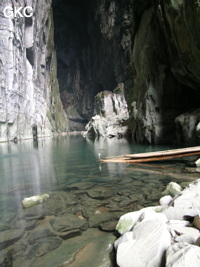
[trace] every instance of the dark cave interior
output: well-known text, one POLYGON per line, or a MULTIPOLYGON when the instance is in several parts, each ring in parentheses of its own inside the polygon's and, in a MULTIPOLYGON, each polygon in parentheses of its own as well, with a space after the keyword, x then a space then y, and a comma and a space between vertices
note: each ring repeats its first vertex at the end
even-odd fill
MULTIPOLYGON (((121 46, 124 33, 130 34, 134 38, 139 23, 139 19, 142 12, 141 5, 135 20, 135 25, 132 17, 131 23, 124 23, 122 14, 130 7, 131 0, 127 1, 119 0, 119 7, 122 9, 117 11, 118 18, 116 19, 113 36, 109 39, 109 34, 105 37, 102 32, 103 16, 97 12, 98 6, 98 1, 86 0, 53 0, 52 4, 54 21, 54 39, 57 56, 57 72, 62 103, 70 121, 70 130, 84 130, 85 125, 94 114, 94 96, 101 91, 106 90, 113 91, 117 84, 122 82, 125 83, 125 94, 129 105, 133 101, 131 91, 134 90, 134 79, 137 74, 131 67, 133 39, 125 51, 121 46)), ((199 90, 190 87, 179 80, 170 73, 167 80, 165 81, 161 111, 163 114, 163 124, 166 130, 171 136, 168 140, 174 138, 175 125, 174 124, 175 117, 189 110, 198 108, 200 96, 199 90)), ((106 21, 105 16, 110 15, 112 18, 112 13, 106 13, 110 8, 111 1, 104 1, 108 4, 104 11, 105 13, 104 20, 106 21)), ((142 1, 143 9, 148 8, 151 1, 142 1)), ((171 64, 167 62, 163 64, 171 64)), ((170 72, 170 66, 168 66, 169 71, 170 72)))

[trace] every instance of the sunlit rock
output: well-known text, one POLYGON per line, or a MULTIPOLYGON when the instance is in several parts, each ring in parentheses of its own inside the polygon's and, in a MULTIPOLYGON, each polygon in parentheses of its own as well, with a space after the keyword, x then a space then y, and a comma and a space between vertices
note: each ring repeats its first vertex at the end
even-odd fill
POLYGON ((87 134, 90 135, 100 136, 107 137, 115 137, 113 136, 120 137, 126 135, 128 128, 125 123, 129 117, 126 101, 124 97, 124 84, 119 84, 117 88, 115 89, 113 93, 109 91, 104 91, 99 93, 95 98, 95 110, 96 114, 90 121, 86 126, 87 134))
POLYGON ((167 251, 166 256, 166 267, 190 267, 188 266, 199 267, 200 265, 200 248, 197 246, 191 245, 183 242, 179 242, 170 246, 167 251))
POLYGON ((174 182, 170 182, 167 186, 165 190, 165 191, 162 192, 162 194, 163 196, 168 195, 172 196, 173 197, 179 194, 181 194, 181 186, 174 182))
POLYGON ((23 199, 22 204, 24 208, 28 208, 41 204, 46 201, 48 201, 46 200, 50 197, 49 196, 48 194, 43 194, 43 195, 28 197, 30 198, 24 198, 24 201, 23 199))
POLYGON ((170 246, 171 242, 170 235, 167 229, 166 224, 160 221, 156 220, 149 220, 151 221, 146 221, 139 224, 135 227, 132 233, 132 240, 128 236, 127 240, 122 240, 122 243, 118 244, 117 255, 117 262, 118 266, 123 267, 130 267, 135 266, 133 267, 149 266, 156 267, 161 266, 166 250, 170 246))
POLYGON ((178 235, 175 239, 176 242, 184 242, 192 245, 194 244, 196 245, 197 238, 195 236, 188 234, 181 234, 183 235, 178 235))
POLYGON ((196 166, 199 167, 200 167, 200 157, 199 159, 195 161, 196 166))
POLYGON ((179 223, 175 222, 177 223, 171 223, 167 225, 169 229, 173 229, 173 232, 174 230, 176 234, 181 235, 186 235, 186 234, 188 235, 196 241, 199 236, 199 231, 195 228, 187 226, 183 226, 182 221, 179 221, 179 223))
POLYGON ((54 30, 51 6, 51 1, 44 1, 40 2, 34 1, 28 1, 27 5, 33 7, 33 17, 26 18, 22 17, 18 23, 13 23, 13 17, 6 18, 2 12, 6 6, 18 7, 9 0, 0 1, 0 71, 0 126, 0 141, 18 140, 27 138, 31 138, 39 136, 48 136, 57 131, 66 131, 68 128, 67 124, 68 120, 61 103, 57 78, 57 67, 56 56, 54 48, 54 38, 52 38, 54 30))
MULTIPOLYGON (((116 229, 121 235, 131 230, 135 225, 141 221, 142 221, 142 217, 140 217, 144 214, 145 217, 145 212, 150 211, 148 212, 155 211, 155 213, 151 214, 151 219, 153 219, 155 215, 156 217, 156 212, 158 212, 162 211, 163 208, 161 206, 157 206, 155 207, 149 207, 142 209, 138 211, 132 212, 130 212, 126 214, 121 216, 116 227, 116 229)), ((146 215, 147 217, 147 212, 146 215)))
POLYGON ((162 205, 167 206, 171 203, 172 199, 173 198, 169 195, 167 195, 163 197, 159 200, 159 204, 162 205))

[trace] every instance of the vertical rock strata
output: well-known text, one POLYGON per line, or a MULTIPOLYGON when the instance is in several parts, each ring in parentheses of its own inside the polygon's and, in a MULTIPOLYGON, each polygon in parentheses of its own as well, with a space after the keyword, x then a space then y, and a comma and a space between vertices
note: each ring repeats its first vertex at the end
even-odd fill
POLYGON ((133 50, 132 63, 134 70, 133 85, 133 89, 129 91, 129 104, 132 119, 130 126, 133 138, 136 142, 147 143, 168 143, 176 139, 175 132, 177 128, 178 138, 178 142, 185 144, 199 142, 198 124, 200 116, 199 112, 195 113, 197 118, 192 128, 189 117, 193 116, 192 121, 194 112, 185 113, 192 109, 197 109, 199 106, 198 100, 200 95, 199 87, 200 83, 200 72, 199 67, 200 51, 199 46, 200 42, 199 38, 200 12, 198 1, 190 1, 186 0, 176 1, 172 0, 162 1, 153 0, 153 6, 142 14, 138 30, 137 30, 133 44, 133 50), (179 116, 184 113, 185 115, 175 119, 179 116))
POLYGON ((67 130, 67 118, 64 114, 59 96, 59 89, 56 76, 57 67, 56 66, 56 58, 54 49, 53 30, 53 22, 51 8, 51 1, 44 1, 30 0, 24 1, 20 0, 16 1, 6 0, 0 1, 0 141, 6 141, 16 139, 33 138, 33 131, 37 131, 38 136, 45 136, 49 135, 54 131, 67 130), (28 18, 24 17, 8 18, 5 17, 3 11, 6 6, 18 7, 31 6, 33 9, 33 16, 28 18))
POLYGON ((65 1, 49 0, 45 1, 33 0, 1 0, 0 5, 0 141, 30 138, 36 130, 39 136, 50 135, 52 131, 56 132, 69 130, 82 130, 94 114, 94 96, 103 91, 113 91, 118 84, 124 83, 124 90, 130 116, 129 127, 133 140, 138 143, 147 143, 152 144, 177 142, 187 144, 197 144, 200 140, 200 116, 199 112, 200 82, 200 71, 199 67, 200 51, 200 37, 199 33, 200 19, 200 8, 199 1, 179 0, 125 0, 82 0, 65 1), (18 7, 28 5, 33 7, 34 13, 32 18, 4 18, 3 8, 8 5, 18 7))

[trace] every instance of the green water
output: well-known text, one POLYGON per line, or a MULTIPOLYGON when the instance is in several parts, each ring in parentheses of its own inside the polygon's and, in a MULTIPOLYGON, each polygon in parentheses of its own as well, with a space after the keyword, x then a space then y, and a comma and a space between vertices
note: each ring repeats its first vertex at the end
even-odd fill
POLYGON ((70 136, 55 138, 38 139, 38 145, 33 144, 32 140, 23 141, 17 144, 11 143, 2 143, 0 146, 0 194, 6 207, 6 198, 13 199, 16 204, 25 197, 28 196, 36 195, 54 190, 60 190, 67 185, 79 182, 86 182, 91 181, 99 183, 112 181, 114 179, 124 179, 127 175, 126 170, 128 165, 118 164, 99 164, 99 153, 102 158, 107 156, 120 155, 128 153, 144 152, 162 149, 166 149, 168 147, 135 146, 124 139, 117 140, 115 139, 102 139, 94 141, 85 138, 80 135, 70 136))
MULTIPOLYGON (((104 186, 108 189, 114 189, 115 193, 115 199, 124 195, 125 202, 115 202, 120 209, 125 212, 131 211, 132 207, 136 210, 144 206, 157 205, 162 192, 170 181, 181 183, 195 180, 199 178, 199 173, 187 170, 187 160, 172 160, 168 162, 159 162, 155 163, 134 165, 128 164, 107 163, 99 164, 99 158, 125 154, 163 150, 173 148, 164 146, 144 146, 132 144, 125 139, 108 139, 90 140, 80 135, 72 135, 54 138, 39 139, 37 145, 30 140, 19 142, 18 144, 10 143, 4 143, 0 144, 0 199, 1 203, 0 208, 0 232, 2 224, 5 231, 5 225, 9 223, 9 229, 14 229, 13 218, 16 218, 17 211, 21 206, 21 201, 26 197, 47 193, 65 191, 71 186, 78 183, 82 185, 89 183, 93 183, 96 190, 101 190, 104 186), (132 206, 126 206, 126 201, 131 193, 138 201, 132 206)), ((108 211, 113 208, 113 199, 110 203, 105 204, 108 211)), ((44 265, 43 259, 41 258, 41 266, 54 266, 48 263, 44 265)), ((44 259, 49 259, 50 255, 46 254, 44 259)), ((21 262, 20 257, 17 261, 21 262)), ((194 161, 194 158, 189 159, 194 161)), ((19 267, 19 264, 14 265, 19 267)))
MULTIPOLYGON (((122 155, 128 153, 137 153, 167 149, 170 147, 162 146, 145 146, 132 144, 125 139, 101 139, 93 141, 85 138, 81 135, 74 135, 54 138, 39 139, 38 144, 34 144, 32 140, 25 140, 17 144, 11 143, 4 143, 0 144, 0 190, 1 204, 0 212, 5 213, 11 201, 14 208, 24 197, 46 193, 55 190, 61 190, 66 186, 78 182, 91 182, 99 183, 110 182, 114 180, 123 180, 131 176, 134 180, 134 172, 130 172, 130 165, 124 164, 99 164, 99 152, 101 158, 117 155, 122 155)), ((172 167, 181 170, 182 165, 177 164, 172 167)), ((141 175, 141 179, 145 176, 143 171, 140 173, 137 172, 136 176, 141 175)), ((154 179, 157 180, 157 177, 153 174, 154 179)), ((166 177, 162 177, 164 182, 166 177)), ((141 166, 140 169, 145 168, 141 166)))

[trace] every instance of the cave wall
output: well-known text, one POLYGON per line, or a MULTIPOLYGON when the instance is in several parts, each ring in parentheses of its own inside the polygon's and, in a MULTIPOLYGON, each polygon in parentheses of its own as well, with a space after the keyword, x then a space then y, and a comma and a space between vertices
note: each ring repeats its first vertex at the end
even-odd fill
MULTIPOLYGON (((94 98, 100 91, 107 90, 112 91, 120 83, 124 83, 126 100, 127 100, 130 114, 129 128, 131 136, 136 143, 170 143, 175 140, 180 141, 175 131, 181 131, 181 127, 176 118, 189 110, 198 108, 199 104, 199 50, 199 6, 198 1, 180 0, 144 0, 140 1, 128 0, 101 0, 97 1, 79 0, 65 2, 61 0, 53 2, 55 29, 55 44, 57 49, 58 65, 58 77, 62 102, 70 120, 70 129, 82 130, 88 120, 92 117, 94 110, 94 98)), ((182 138, 182 142, 195 141, 190 138, 182 138)))
POLYGON ((0 141, 10 140, 16 137, 20 139, 32 137, 33 127, 37 126, 39 136, 49 135, 53 132, 73 130, 83 130, 86 124, 94 114, 94 101, 95 95, 104 90, 113 91, 118 84, 124 84, 124 89, 130 115, 129 126, 130 134, 135 142, 155 144, 162 143, 170 143, 176 140, 181 143, 199 142, 200 122, 199 108, 200 90, 200 36, 199 32, 200 16, 200 6, 199 1, 179 0, 85 0, 47 0, 42 2, 38 0, 1 0, 0 6, 0 141), (19 18, 4 18, 2 11, 7 4, 15 6, 31 5, 34 10, 34 15, 31 19, 19 18))
POLYGON ((53 20, 51 8, 51 1, 24 0, 2 0, 0 3, 0 141, 6 141, 15 139, 33 138, 33 128, 37 127, 38 136, 46 136, 56 132, 67 130, 67 118, 63 110, 59 95, 59 89, 57 79, 57 68, 56 57, 54 48, 53 27, 53 20), (25 6, 27 5, 32 6, 34 13, 33 17, 29 18, 22 17, 14 18, 5 18, 3 11, 4 7, 9 5, 15 7, 25 6))
POLYGON ((181 0, 172 0, 160 1, 152 0, 152 6, 142 14, 139 26, 133 42, 133 52, 131 60, 133 68, 133 87, 129 89, 128 99, 131 117, 130 124, 131 133, 134 140, 138 143, 166 143, 199 144, 200 142, 200 136, 197 138, 198 124, 200 120, 200 113, 195 112, 195 123, 190 124, 190 117, 193 122, 194 119, 188 115, 187 111, 192 114, 191 110, 195 110, 199 108, 200 90, 200 64, 200 49, 199 34, 198 30, 200 25, 200 9, 197 1, 181 0), (182 115, 180 123, 177 119, 182 113, 188 118, 184 120, 182 115))
POLYGON ((62 102, 65 110, 70 120, 69 124, 71 130, 83 130, 86 124, 93 114, 94 110, 94 98, 99 92, 104 90, 113 91, 116 86, 120 83, 124 83, 125 79, 125 73, 130 61, 131 53, 131 38, 133 14, 132 9, 132 0, 109 1, 111 0, 89 1, 85 0, 81 1, 76 0, 64 2, 54 0, 53 4, 55 28, 55 43, 58 61, 58 77, 60 88, 62 102))

